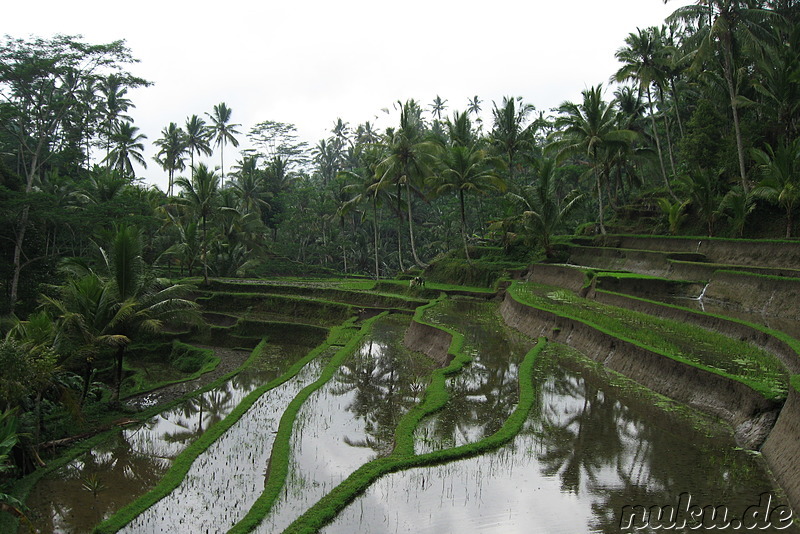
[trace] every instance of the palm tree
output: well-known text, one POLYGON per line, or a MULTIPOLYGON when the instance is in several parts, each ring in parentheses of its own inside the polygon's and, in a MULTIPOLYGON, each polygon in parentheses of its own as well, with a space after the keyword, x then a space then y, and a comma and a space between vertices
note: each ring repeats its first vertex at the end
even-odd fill
POLYGON ((184 170, 185 166, 184 158, 188 147, 185 132, 173 122, 172 122, 161 131, 162 137, 153 142, 155 145, 161 148, 154 159, 167 171, 169 180, 167 194, 171 197, 173 193, 174 177, 175 171, 184 170))
POLYGON ((638 29, 636 33, 630 33, 625 40, 626 46, 619 49, 614 56, 624 64, 612 78, 619 82, 627 80, 637 80, 639 83, 640 93, 643 89, 647 97, 648 106, 662 177, 670 195, 676 198, 673 192, 666 172, 660 138, 656 121, 651 88, 654 84, 658 86, 663 82, 659 65, 659 57, 663 50, 660 31, 656 28, 649 28, 644 30, 638 29))
POLYGON ((615 149, 623 147, 632 142, 636 134, 629 130, 618 130, 614 108, 603 100, 601 84, 582 91, 583 101, 580 105, 565 101, 559 108, 560 115, 555 122, 557 130, 551 136, 554 140, 551 146, 558 154, 558 160, 569 155, 585 156, 595 179, 598 198, 598 222, 601 233, 605 234, 604 217, 604 209, 602 187, 603 178, 608 178, 606 165, 606 173, 599 171, 602 156, 612 154, 615 149))
POLYGON ((201 154, 210 155, 212 151, 209 144, 210 138, 210 132, 205 122, 196 115, 193 115, 186 120, 186 145, 190 152, 191 160, 190 168, 193 175, 195 170, 194 161, 194 155, 196 151, 199 156, 201 154))
POLYGON ((428 265, 421 261, 417 253, 413 228, 412 205, 412 189, 419 190, 423 181, 430 173, 430 165, 437 148, 435 144, 424 139, 420 107, 413 99, 401 105, 400 128, 387 132, 386 148, 388 155, 378 165, 377 172, 381 178, 397 184, 398 188, 405 186, 410 241, 413 257, 418 266, 424 268, 428 265))
POLYGON ((688 196, 688 202, 692 205, 706 225, 708 236, 713 236, 714 230, 714 224, 720 213, 720 205, 721 199, 718 192, 719 188, 719 173, 709 169, 698 169, 697 171, 683 176, 679 178, 679 183, 688 196))
POLYGON ((481 102, 477 94, 472 98, 468 98, 468 112, 477 116, 480 114, 481 108, 480 104, 481 102))
POLYGON ((360 172, 342 171, 338 174, 341 179, 351 181, 351 183, 343 187, 343 192, 354 194, 350 199, 344 202, 339 211, 340 214, 344 214, 363 202, 369 202, 372 208, 373 218, 373 235, 375 280, 380 278, 379 260, 380 252, 380 243, 378 206, 383 198, 389 198, 388 190, 391 186, 390 182, 381 179, 376 173, 377 161, 377 151, 373 150, 363 158, 364 166, 360 172))
POLYGON ((111 402, 119 402, 125 352, 132 339, 141 333, 154 333, 160 331, 165 321, 181 318, 195 318, 196 303, 184 298, 192 287, 184 284, 171 284, 166 280, 158 279, 151 275, 142 257, 141 246, 141 232, 134 226, 123 226, 118 229, 111 245, 111 249, 103 255, 109 277, 108 282, 114 301, 115 316, 119 323, 114 324, 112 330, 122 342, 117 346, 116 355, 115 389, 111 402))
POLYGON ((126 114, 129 108, 135 107, 132 102, 127 96, 127 87, 125 87, 123 78, 116 74, 112 74, 101 80, 100 89, 103 99, 101 105, 103 118, 102 129, 106 136, 106 158, 108 158, 111 148, 112 143, 111 138, 114 133, 116 125, 121 121, 133 122, 132 118, 126 114))
POLYGON ((495 104, 493 109, 494 125, 490 138, 490 142, 495 148, 497 152, 504 155, 508 171, 508 184, 514 184, 515 159, 519 153, 531 147, 533 132, 535 128, 535 124, 525 125, 529 116, 535 109, 533 105, 523 103, 522 98, 504 97, 501 108, 495 104))
POLYGON ((455 111, 452 120, 448 119, 446 123, 446 127, 448 135, 449 142, 454 145, 463 146, 471 146, 477 141, 476 136, 472 129, 471 123, 469 119, 468 112, 459 112, 455 111))
POLYGON ((521 189, 519 193, 511 193, 510 196, 523 210, 519 217, 531 234, 544 249, 547 257, 553 257, 552 237, 562 223, 582 200, 583 196, 575 191, 570 192, 563 201, 557 195, 555 175, 557 168, 555 160, 550 157, 531 161, 537 174, 537 180, 535 184, 521 189))
POLYGON ((789 144, 779 146, 777 150, 773 149, 771 145, 766 145, 766 150, 754 149, 752 155, 758 166, 763 177, 753 192, 754 196, 766 199, 783 207, 786 212, 786 239, 791 237, 794 224, 793 215, 795 207, 800 200, 800 139, 796 139, 789 144))
POLYGON ((221 167, 221 185, 224 185, 225 178, 224 155, 224 148, 225 144, 230 143, 233 147, 238 147, 239 143, 235 136, 241 133, 235 129, 241 124, 230 124, 232 110, 223 102, 214 106, 213 114, 207 114, 212 123, 210 127, 209 131, 216 144, 220 146, 221 167))
POLYGON ((504 191, 506 186, 504 181, 495 172, 498 162, 488 157, 484 151, 472 146, 454 145, 447 148, 437 161, 439 169, 436 192, 440 194, 454 190, 458 195, 460 208, 461 232, 466 260, 470 261, 467 239, 467 229, 465 205, 465 193, 470 192, 478 194, 485 194, 492 190, 504 191))
POLYGON ((99 275, 87 269, 82 265, 70 264, 67 268, 75 273, 59 288, 57 297, 41 296, 43 307, 57 319, 60 335, 76 341, 80 348, 78 354, 84 368, 84 383, 80 403, 82 405, 87 396, 96 359, 107 349, 116 349, 130 342, 128 338, 119 334, 117 330, 130 310, 119 306, 109 283, 99 275))
POLYGON ((128 122, 124 122, 116 124, 110 139, 112 148, 106 159, 109 167, 117 170, 124 176, 135 177, 135 173, 133 169, 132 159, 146 168, 146 162, 142 154, 144 147, 142 141, 147 137, 143 134, 138 133, 139 129, 128 122))
POLYGON ((201 221, 202 235, 202 247, 201 258, 204 268, 204 284, 208 285, 208 260, 207 255, 208 247, 207 224, 209 218, 214 214, 219 186, 219 177, 204 164, 200 162, 191 181, 180 177, 175 183, 183 189, 181 197, 182 201, 201 221))
POLYGON ((771 42, 772 35, 769 29, 780 18, 776 12, 753 6, 753 2, 746 0, 696 0, 695 4, 679 8, 667 18, 668 22, 694 23, 698 29, 693 38, 697 43, 694 62, 692 67, 696 70, 701 70, 705 61, 720 61, 731 110, 736 142, 741 185, 745 195, 749 190, 749 185, 747 180, 744 144, 741 129, 738 109, 741 104, 739 88, 738 72, 742 64, 742 54, 749 53, 757 58, 763 55, 764 45, 771 42))
POLYGON ((442 114, 446 108, 447 99, 443 99, 438 95, 437 95, 430 106, 432 114, 437 121, 441 121, 442 114))

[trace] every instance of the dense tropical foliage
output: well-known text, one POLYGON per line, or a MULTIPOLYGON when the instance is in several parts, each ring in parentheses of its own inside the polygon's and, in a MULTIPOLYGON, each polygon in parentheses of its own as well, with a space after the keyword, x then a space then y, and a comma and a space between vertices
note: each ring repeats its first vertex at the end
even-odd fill
MULTIPOLYGON (((224 102, 184 119, 174 118, 159 134, 140 132, 128 113, 134 106, 128 90, 149 85, 125 70, 135 60, 123 41, 97 45, 69 36, 2 40, 0 47, 0 312, 7 317, 0 346, 0 410, 34 443, 57 434, 49 416, 68 409, 76 413, 91 404, 98 381, 107 388, 107 402, 116 403, 127 347, 191 310, 184 285, 167 282, 166 278, 255 276, 304 272, 358 274, 378 278, 425 267, 446 253, 475 261, 477 246, 494 245, 523 259, 558 256, 554 234, 580 232, 632 231, 739 236, 795 236, 800 191, 800 9, 794 0, 702 0, 677 10, 661 27, 644 28, 620 37, 619 70, 609 75, 614 91, 595 79, 578 102, 564 102, 548 116, 516 94, 491 103, 491 120, 480 120, 482 102, 476 95, 448 117, 449 100, 436 95, 429 105, 413 100, 395 103, 398 123, 381 131, 369 123, 353 125, 337 117, 328 137, 309 147, 291 124, 262 119, 244 134, 250 147, 232 158, 229 151, 244 141, 237 113, 224 102), (142 152, 149 138, 159 151, 147 174, 163 172, 167 191, 143 184, 135 169, 147 167, 142 152), (217 169, 201 159, 217 153, 217 169)), ((16 431, 7 431, 4 444, 17 443, 16 431)))

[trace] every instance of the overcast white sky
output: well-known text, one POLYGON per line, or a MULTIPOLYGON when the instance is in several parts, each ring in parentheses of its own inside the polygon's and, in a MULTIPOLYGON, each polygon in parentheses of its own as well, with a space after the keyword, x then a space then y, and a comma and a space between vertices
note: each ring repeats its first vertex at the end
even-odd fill
MULTIPOLYGON (((427 108, 437 94, 447 101, 447 114, 467 108, 468 98, 479 95, 487 121, 493 101, 500 102, 503 96, 519 96, 545 112, 566 100, 577 100, 585 87, 607 82, 618 67, 614 54, 631 31, 662 23, 667 15, 690 0, 590 0, 399 1, 363 0, 222 1, 142 0, 136 2, 38 0, 6 3, 0 22, 0 33, 16 37, 82 34, 88 42, 98 43, 124 39, 139 63, 129 70, 155 84, 132 92, 134 122, 146 136, 147 169, 136 172, 164 189, 167 176, 153 160, 153 142, 170 120, 182 125, 190 114, 206 115, 216 103, 227 102, 243 134, 259 121, 272 120, 296 124, 301 137, 311 145, 328 136, 337 117, 353 125, 374 120, 382 129, 396 120, 380 112, 398 100, 415 98, 427 108)), ((232 147, 225 148, 226 168, 238 155, 232 147)), ((209 164, 220 165, 217 154, 209 164)))

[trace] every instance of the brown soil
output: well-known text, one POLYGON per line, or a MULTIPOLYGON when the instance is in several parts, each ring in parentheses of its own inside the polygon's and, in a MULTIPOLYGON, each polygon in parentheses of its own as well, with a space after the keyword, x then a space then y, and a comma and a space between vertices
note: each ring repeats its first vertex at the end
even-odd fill
POLYGON ((248 358, 252 352, 227 348, 196 345, 201 348, 213 350, 215 355, 220 358, 220 363, 215 369, 202 375, 195 380, 169 385, 155 390, 130 397, 125 401, 129 406, 136 407, 145 404, 149 406, 171 402, 196 390, 241 367, 248 358))
POLYGON ((602 363, 611 370, 617 371, 656 392, 700 410, 715 415, 728 422, 733 427, 736 440, 744 447, 757 448, 766 438, 777 417, 780 405, 767 400, 744 384, 666 357, 591 327, 579 321, 563 317, 519 303, 507 294, 499 310, 507 324, 532 337, 544 336, 572 347, 594 360, 602 363))
POLYGON ((417 321, 412 319, 404 337, 404 345, 412 351, 422 352, 435 361, 442 367, 447 366, 452 359, 452 355, 448 353, 452 338, 451 334, 443 330, 417 321))

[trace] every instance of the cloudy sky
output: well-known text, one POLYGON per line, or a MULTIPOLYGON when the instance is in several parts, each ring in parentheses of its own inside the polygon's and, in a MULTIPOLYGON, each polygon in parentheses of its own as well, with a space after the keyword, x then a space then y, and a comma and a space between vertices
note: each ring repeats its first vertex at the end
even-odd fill
MULTIPOLYGON (((409 0, 394 2, 358 0, 228 1, 141 0, 137 2, 38 0, 4 5, 0 33, 16 37, 82 34, 88 42, 98 43, 124 39, 139 63, 129 70, 155 84, 131 93, 136 108, 131 114, 147 139, 145 156, 150 163, 155 152, 152 143, 171 120, 181 125, 190 114, 204 115, 220 102, 227 102, 243 134, 259 121, 272 120, 296 124, 301 138, 312 145, 328 135, 338 116, 353 126, 373 120, 380 128, 390 125, 397 119, 380 111, 399 100, 418 99, 426 109, 437 95, 447 100, 447 114, 466 109, 469 97, 479 96, 488 121, 493 101, 500 102, 504 96, 520 96, 544 112, 566 100, 577 100, 585 87, 607 82, 618 66, 614 54, 630 31, 663 23, 665 16, 690 0, 615 0, 495 1, 409 0)), ((163 188, 167 177, 154 161, 136 173, 163 188)), ((234 149, 226 148, 226 166, 235 160, 234 149)))

